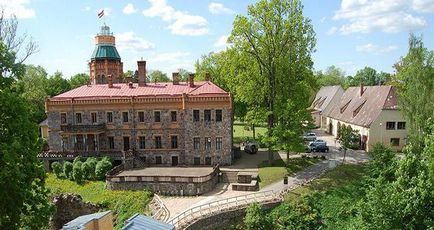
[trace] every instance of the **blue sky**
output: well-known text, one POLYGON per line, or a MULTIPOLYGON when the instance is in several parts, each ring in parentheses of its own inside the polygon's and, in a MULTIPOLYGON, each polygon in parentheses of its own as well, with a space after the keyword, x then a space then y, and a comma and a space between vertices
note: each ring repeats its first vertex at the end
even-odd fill
MULTIPOLYGON (((39 45, 39 52, 28 59, 27 64, 42 65, 50 74, 59 69, 67 79, 74 74, 88 71, 87 63, 94 48, 94 38, 104 20, 116 37, 117 47, 124 64, 124 71, 136 69, 136 61, 142 57, 147 61, 147 69, 159 69, 169 74, 180 67, 194 72, 194 63, 201 55, 224 49, 226 45, 225 39, 231 32, 233 20, 237 14, 245 15, 247 6, 256 1, 200 0, 192 0, 86 1, 24 0, 0 0, 0 4, 5 10, 7 16, 13 13, 18 17, 20 32, 27 32, 39 45), (98 19, 97 14, 101 9, 105 9, 105 19, 98 19)), ((426 47, 434 50, 434 0, 304 0, 304 14, 311 19, 317 35, 316 51, 313 56, 315 70, 321 70, 333 64, 341 68, 349 75, 366 66, 370 66, 380 71, 393 72, 392 65, 398 61, 407 51, 408 36, 410 32, 423 35, 426 47)))

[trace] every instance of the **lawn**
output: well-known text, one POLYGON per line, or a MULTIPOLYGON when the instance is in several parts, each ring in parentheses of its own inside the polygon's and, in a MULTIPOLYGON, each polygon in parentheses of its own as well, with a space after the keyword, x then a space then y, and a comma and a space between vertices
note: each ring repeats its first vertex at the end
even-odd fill
MULTIPOLYGON (((235 122, 233 126, 233 142, 235 143, 239 143, 243 141, 248 138, 251 139, 253 139, 253 132, 250 126, 247 131, 246 128, 246 124, 244 123, 235 122)), ((257 127, 255 128, 256 134, 256 138, 258 138, 258 135, 265 135, 265 133, 267 129, 264 127, 257 127)))
POLYGON ((55 175, 50 173, 47 178, 46 182, 46 186, 50 189, 52 194, 65 193, 73 193, 78 194, 86 201, 103 205, 108 210, 112 210, 116 219, 115 224, 115 229, 119 229, 124 225, 124 221, 136 213, 149 213, 147 206, 152 198, 152 193, 145 191, 114 191, 105 189, 105 182, 99 181, 89 181, 82 185, 81 185, 69 180, 56 178, 55 175))
POLYGON ((259 166, 259 170, 260 186, 261 188, 268 185, 282 180, 285 175, 291 175, 308 167, 318 162, 320 159, 310 158, 294 158, 290 160, 288 165, 281 159, 275 160, 271 166, 267 161, 262 162, 259 166))
POLYGON ((327 173, 320 178, 311 182, 310 184, 300 187, 287 194, 285 198, 285 202, 295 202, 299 201, 301 196, 314 193, 319 197, 317 197, 315 206, 319 209, 322 217, 326 224, 326 229, 350 229, 355 221, 354 207, 361 198, 365 196, 363 177, 366 173, 364 165, 341 165, 334 170, 327 173))

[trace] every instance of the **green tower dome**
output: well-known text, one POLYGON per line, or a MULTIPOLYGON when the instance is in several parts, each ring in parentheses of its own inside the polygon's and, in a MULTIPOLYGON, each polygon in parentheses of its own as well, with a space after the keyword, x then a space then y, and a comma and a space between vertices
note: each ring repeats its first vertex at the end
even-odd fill
POLYGON ((95 38, 96 46, 92 54, 91 59, 92 60, 99 60, 104 59, 119 60, 121 59, 119 54, 115 46, 115 38, 111 32, 110 31, 110 27, 105 25, 101 27, 101 31, 100 31, 95 38))

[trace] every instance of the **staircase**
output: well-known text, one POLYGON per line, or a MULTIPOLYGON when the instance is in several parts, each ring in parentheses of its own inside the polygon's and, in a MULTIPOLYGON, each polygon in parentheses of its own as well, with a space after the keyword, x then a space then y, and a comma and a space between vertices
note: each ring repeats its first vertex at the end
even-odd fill
POLYGON ((256 172, 238 172, 237 175, 237 183, 233 183, 232 186, 232 190, 239 191, 259 191, 258 173, 256 172))

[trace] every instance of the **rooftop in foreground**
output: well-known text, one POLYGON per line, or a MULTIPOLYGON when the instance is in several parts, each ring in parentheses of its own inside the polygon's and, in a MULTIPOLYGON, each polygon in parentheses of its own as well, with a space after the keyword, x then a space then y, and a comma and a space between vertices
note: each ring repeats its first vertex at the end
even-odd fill
POLYGON ((212 173, 213 171, 213 167, 158 167, 146 167, 148 168, 138 169, 126 170, 121 172, 115 176, 173 176, 194 177, 201 177, 206 176, 212 173))

